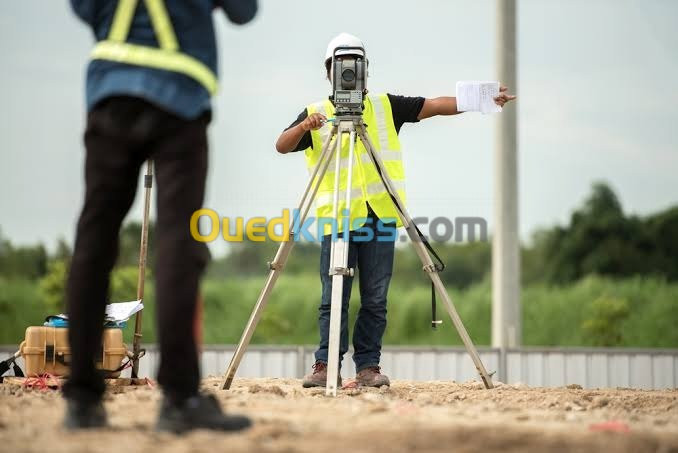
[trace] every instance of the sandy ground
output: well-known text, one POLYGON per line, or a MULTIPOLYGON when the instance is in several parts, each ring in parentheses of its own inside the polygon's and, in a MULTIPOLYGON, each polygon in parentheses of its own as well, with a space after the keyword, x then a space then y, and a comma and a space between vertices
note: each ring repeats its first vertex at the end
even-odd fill
POLYGON ((641 451, 678 452, 678 390, 660 391, 642 391, 627 389, 584 390, 576 388, 543 389, 504 385, 488 392, 478 382, 464 383, 395 381, 391 388, 342 390, 337 398, 327 398, 322 389, 302 389, 298 380, 272 379, 237 379, 230 391, 219 391, 219 378, 207 378, 203 387, 216 395, 228 411, 247 414, 254 419, 255 427, 241 434, 224 434, 196 431, 184 436, 154 433, 152 429, 161 395, 157 388, 143 387, 110 388, 105 403, 113 428, 72 434, 60 427, 64 404, 57 391, 36 391, 6 384, 0 385, 0 451, 15 452, 209 452, 229 452, 248 451, 265 452, 462 451, 518 452, 529 451, 641 451), (596 424, 617 421, 617 428, 627 432, 596 431, 596 424))

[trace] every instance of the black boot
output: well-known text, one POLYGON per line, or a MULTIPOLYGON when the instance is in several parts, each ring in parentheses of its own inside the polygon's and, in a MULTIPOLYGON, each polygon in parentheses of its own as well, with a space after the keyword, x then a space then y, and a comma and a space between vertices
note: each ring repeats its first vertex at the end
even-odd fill
POLYGON ((67 406, 66 413, 63 424, 66 429, 73 430, 87 429, 104 428, 108 427, 107 416, 101 401, 96 402, 71 399, 67 399, 67 406))
POLYGON ((204 395, 200 394, 180 401, 174 400, 165 396, 161 407, 156 426, 157 431, 167 431, 179 434, 194 429, 206 429, 224 431, 238 431, 250 427, 252 422, 246 416, 225 415, 222 411, 216 398, 212 395, 204 395))

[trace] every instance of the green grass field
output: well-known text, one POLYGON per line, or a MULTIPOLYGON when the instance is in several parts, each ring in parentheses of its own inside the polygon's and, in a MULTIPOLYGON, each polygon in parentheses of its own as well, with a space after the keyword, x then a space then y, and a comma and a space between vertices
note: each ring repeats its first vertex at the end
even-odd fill
MULTIPOLYGON (((678 285, 652 278, 631 278, 620 280, 595 277, 588 277, 566 286, 529 285, 522 290, 524 344, 546 346, 604 346, 677 348, 678 341, 678 285)), ((318 276, 310 274, 291 274, 281 276, 253 339, 254 344, 313 344, 317 342, 317 308, 320 290, 318 276)), ((445 323, 435 332, 430 327, 430 286, 424 278, 400 278, 396 275, 389 291, 388 322, 385 343, 395 345, 457 345, 460 341, 441 305, 438 311, 445 323)), ((212 278, 204 282, 203 289, 205 304, 204 337, 207 344, 232 344, 237 342, 264 281, 263 275, 219 280, 212 278)), ((41 324, 45 316, 51 313, 42 299, 38 285, 33 281, 14 279, 0 281, 0 344, 19 344, 26 326, 41 324)), ((461 290, 451 289, 451 295, 472 338, 479 346, 490 343, 490 325, 491 289, 489 283, 483 282, 461 290)), ((155 342, 153 283, 148 283, 144 322, 144 342, 155 342)), ((360 302, 356 279, 353 290, 350 314, 350 326, 354 321, 360 302)), ((115 294, 119 301, 133 299, 133 295, 115 294)), ((130 340, 132 327, 128 326, 125 337, 130 340)))

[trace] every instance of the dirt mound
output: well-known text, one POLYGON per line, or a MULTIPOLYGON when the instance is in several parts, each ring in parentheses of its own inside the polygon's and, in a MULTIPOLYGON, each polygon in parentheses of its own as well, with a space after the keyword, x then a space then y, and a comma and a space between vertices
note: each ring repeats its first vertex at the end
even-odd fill
POLYGON ((161 394, 156 387, 128 387, 110 388, 105 401, 112 429, 72 434, 59 427, 65 405, 58 393, 27 390, 11 385, 0 385, 0 443, 3 451, 30 452, 163 452, 268 451, 272 452, 333 451, 475 451, 493 449, 504 452, 545 451, 678 451, 678 391, 642 391, 627 389, 584 390, 579 388, 534 389, 521 385, 498 384, 496 389, 487 392, 478 382, 463 383, 395 381, 390 388, 373 389, 359 388, 340 391, 337 398, 325 398, 323 389, 303 389, 298 380, 270 379, 237 379, 230 391, 220 391, 220 379, 210 378, 203 382, 204 389, 215 394, 228 411, 248 414, 255 420, 255 426, 246 433, 228 435, 199 431, 181 437, 153 432, 152 428, 161 394))

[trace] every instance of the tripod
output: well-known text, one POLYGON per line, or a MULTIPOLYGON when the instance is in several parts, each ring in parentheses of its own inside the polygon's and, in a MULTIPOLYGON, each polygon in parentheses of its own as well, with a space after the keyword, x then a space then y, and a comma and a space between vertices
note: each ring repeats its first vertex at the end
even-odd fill
MULTIPOLYGON (((366 131, 366 127, 361 115, 337 115, 330 134, 325 138, 320 155, 299 205, 299 225, 303 224, 323 178, 333 157, 335 158, 335 175, 333 201, 333 218, 338 220, 340 194, 339 183, 341 164, 341 149, 344 135, 349 134, 349 147, 346 190, 344 195, 346 208, 350 206, 356 137, 360 139, 366 150, 370 160, 377 170, 384 186, 394 202, 398 215, 408 234, 422 263, 424 271, 428 274, 467 350, 486 388, 493 388, 492 380, 482 363, 476 349, 463 324, 438 274, 438 268, 433 262, 421 239, 414 223, 398 194, 395 186, 388 174, 378 151, 376 151, 366 131)), ((343 278, 353 275, 354 269, 348 269, 349 234, 346 227, 343 232, 331 245, 329 273, 332 277, 326 395, 336 397, 339 359, 340 327, 343 289, 343 278)), ((289 240, 281 243, 273 261, 269 265, 269 275, 252 312, 235 352, 227 369, 226 376, 222 389, 229 389, 273 288, 288 258, 294 243, 294 234, 291 227, 289 240)))

